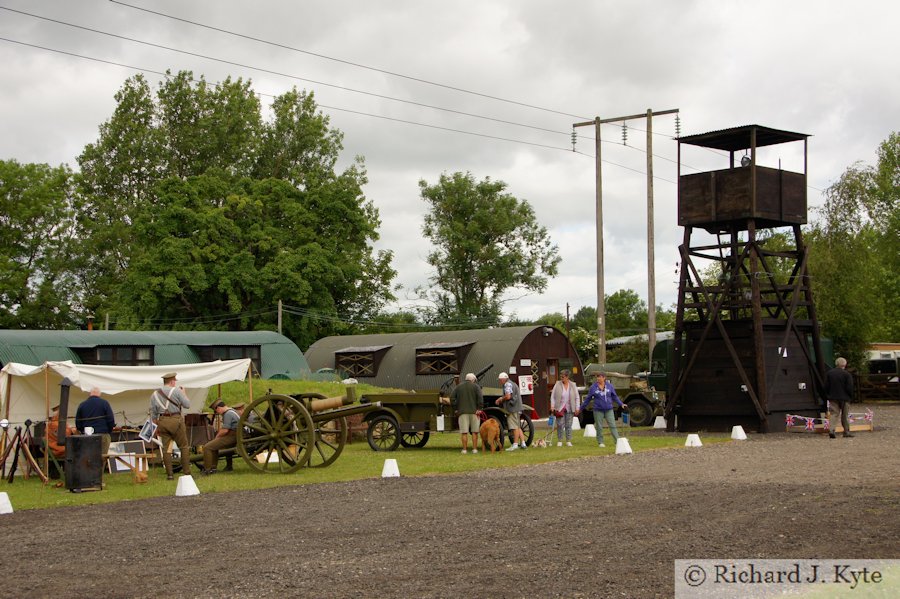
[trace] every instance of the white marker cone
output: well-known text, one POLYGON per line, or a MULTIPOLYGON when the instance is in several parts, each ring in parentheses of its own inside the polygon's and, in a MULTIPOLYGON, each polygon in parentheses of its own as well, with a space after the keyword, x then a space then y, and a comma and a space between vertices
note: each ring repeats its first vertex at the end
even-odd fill
POLYGON ((584 430, 584 437, 596 438, 597 434, 594 424, 587 424, 584 430))
POLYGON ((617 455, 628 454, 632 454, 633 452, 630 446, 628 439, 624 437, 620 437, 616 443, 616 448, 615 452, 617 455))
POLYGON ((5 514, 9 514, 13 513, 13 508, 8 495, 6 492, 0 492, 0 515, 5 514))
POLYGON ((399 467, 396 459, 386 459, 383 467, 382 474, 382 478, 395 477, 400 477, 399 467))
POLYGON ((655 419, 653 427, 655 429, 662 429, 666 428, 666 421, 664 417, 662 416, 657 416, 655 419))
POLYGON ((200 492, 192 476, 190 475, 183 475, 179 477, 176 490, 176 496, 182 497, 185 496, 190 496, 199 495, 200 492))
POLYGON ((747 440, 747 437, 741 425, 735 425, 732 429, 731 438, 734 440, 747 440))
POLYGON ((581 430, 581 428, 580 421, 578 417, 573 417, 572 428, 572 430, 581 430))
POLYGON ((686 447, 701 447, 702 443, 698 434, 688 434, 685 444, 686 447))

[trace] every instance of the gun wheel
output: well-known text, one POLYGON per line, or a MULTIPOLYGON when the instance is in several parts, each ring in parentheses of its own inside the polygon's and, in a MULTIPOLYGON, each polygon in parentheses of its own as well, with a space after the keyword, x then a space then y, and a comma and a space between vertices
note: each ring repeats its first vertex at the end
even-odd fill
POLYGON ((342 452, 347 442, 349 429, 346 417, 339 417, 329 420, 315 422, 315 444, 310 454, 309 467, 326 467, 335 461, 342 452))
POLYGON ((244 411, 238 424, 237 437, 237 451, 253 470, 261 472, 275 472, 284 474, 293 473, 309 461, 310 453, 315 443, 315 432, 311 415, 301 402, 289 396, 277 395, 267 395, 253 401, 244 411))

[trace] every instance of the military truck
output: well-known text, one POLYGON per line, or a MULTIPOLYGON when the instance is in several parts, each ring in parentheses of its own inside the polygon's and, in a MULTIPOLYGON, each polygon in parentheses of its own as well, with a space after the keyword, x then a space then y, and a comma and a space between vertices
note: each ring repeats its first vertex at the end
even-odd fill
MULTIPOLYGON (((653 424, 656 416, 663 415, 668 387, 670 356, 672 345, 671 340, 661 340, 654 348, 651 364, 651 370, 647 373, 640 373, 637 364, 632 362, 597 364, 590 364, 584 369, 586 385, 582 393, 583 400, 594 381, 594 372, 601 371, 607 374, 607 382, 612 384, 618 396, 628 407, 628 415, 631 426, 648 426, 653 424)), ((582 426, 593 423, 593 413, 587 409, 578 417, 582 426)))

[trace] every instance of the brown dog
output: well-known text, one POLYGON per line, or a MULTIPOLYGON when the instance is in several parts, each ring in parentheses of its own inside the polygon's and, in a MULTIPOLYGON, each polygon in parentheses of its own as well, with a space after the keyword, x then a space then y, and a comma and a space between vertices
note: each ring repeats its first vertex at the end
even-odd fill
POLYGON ((489 418, 480 425, 480 434, 482 441, 482 449, 486 451, 489 445, 491 449, 491 453, 493 453, 497 450, 502 450, 502 445, 500 439, 500 427, 495 418, 489 418))

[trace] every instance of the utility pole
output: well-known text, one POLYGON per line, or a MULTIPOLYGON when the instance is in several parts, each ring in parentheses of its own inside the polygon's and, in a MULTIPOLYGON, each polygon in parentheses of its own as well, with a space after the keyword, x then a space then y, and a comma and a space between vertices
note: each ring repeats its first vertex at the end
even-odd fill
POLYGON ((278 334, 282 334, 282 310, 283 306, 281 298, 279 299, 277 305, 277 330, 278 334))
POLYGON ((646 113, 603 119, 597 117, 592 121, 573 124, 573 128, 593 125, 595 129, 596 220, 597 256, 597 302, 598 362, 602 364, 606 363, 606 325, 603 258, 602 180, 601 155, 601 125, 605 124, 642 118, 646 118, 648 122, 647 130, 648 230, 648 326, 650 338, 650 357, 655 343, 655 290, 653 216, 652 155, 652 116, 679 113, 679 108, 655 112, 649 108, 646 113))

